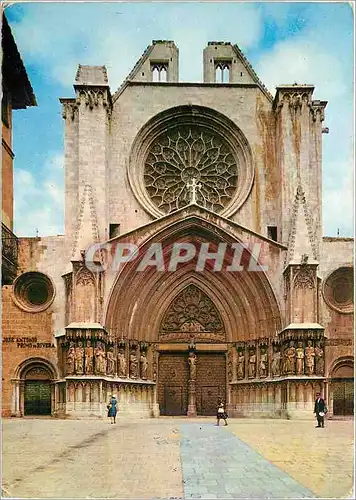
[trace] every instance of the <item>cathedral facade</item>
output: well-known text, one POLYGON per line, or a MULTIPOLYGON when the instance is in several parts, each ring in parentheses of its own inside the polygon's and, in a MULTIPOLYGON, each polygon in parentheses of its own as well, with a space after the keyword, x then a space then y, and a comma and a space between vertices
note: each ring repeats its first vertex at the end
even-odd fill
POLYGON ((203 83, 180 83, 177 46, 171 41, 153 41, 118 90, 111 94, 105 66, 79 66, 74 85, 75 97, 61 99, 65 133, 65 234, 57 237, 19 238, 19 268, 14 283, 3 287, 3 412, 5 416, 45 414, 61 417, 105 417, 108 397, 115 393, 121 413, 145 417, 164 415, 215 415, 218 399, 224 399, 231 416, 263 416, 287 418, 311 418, 316 391, 325 395, 331 416, 353 414, 353 239, 322 237, 322 135, 326 101, 313 100, 313 85, 280 85, 272 97, 237 46, 223 42, 209 42, 203 53, 203 83))

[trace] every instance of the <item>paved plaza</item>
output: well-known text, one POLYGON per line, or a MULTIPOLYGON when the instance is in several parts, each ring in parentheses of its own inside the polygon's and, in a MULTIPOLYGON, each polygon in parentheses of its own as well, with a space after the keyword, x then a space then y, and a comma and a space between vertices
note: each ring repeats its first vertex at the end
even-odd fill
POLYGON ((327 421, 325 429, 316 429, 314 421, 231 419, 228 426, 216 427, 211 419, 164 418, 145 420, 119 420, 114 426, 105 420, 25 419, 3 419, 3 496, 22 498, 173 498, 179 499, 202 498, 346 498, 351 496, 353 481, 353 421, 327 421))

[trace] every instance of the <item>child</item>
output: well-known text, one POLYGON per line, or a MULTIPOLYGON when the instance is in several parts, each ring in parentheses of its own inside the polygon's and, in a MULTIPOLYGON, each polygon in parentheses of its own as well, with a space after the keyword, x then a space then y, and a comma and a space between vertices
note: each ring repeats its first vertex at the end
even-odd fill
POLYGON ((215 425, 219 426, 220 420, 221 419, 223 419, 225 423, 225 426, 227 426, 227 418, 228 416, 225 410, 225 407, 223 401, 220 400, 218 405, 217 414, 217 424, 215 425))

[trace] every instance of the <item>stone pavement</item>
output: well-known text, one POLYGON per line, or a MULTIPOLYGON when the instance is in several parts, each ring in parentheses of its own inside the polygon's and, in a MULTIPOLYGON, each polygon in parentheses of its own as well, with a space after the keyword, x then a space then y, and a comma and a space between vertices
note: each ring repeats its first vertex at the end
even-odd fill
POLYGON ((353 480, 353 422, 328 422, 326 429, 315 429, 313 422, 270 420, 231 419, 228 427, 215 427, 211 419, 162 418, 146 420, 119 421, 115 426, 100 420, 25 419, 3 419, 3 463, 2 467, 3 495, 21 498, 174 498, 264 498, 345 497, 351 489, 353 480))
POLYGON ((182 437, 181 449, 185 498, 224 498, 228 499, 239 498, 313 498, 315 495, 249 447, 234 436, 226 428, 213 427, 209 424, 200 423, 181 425, 182 437))

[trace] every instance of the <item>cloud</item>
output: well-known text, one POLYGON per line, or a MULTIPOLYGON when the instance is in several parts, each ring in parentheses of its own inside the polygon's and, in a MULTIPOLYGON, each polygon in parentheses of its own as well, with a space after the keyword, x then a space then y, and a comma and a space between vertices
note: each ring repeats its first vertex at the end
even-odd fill
POLYGON ((324 234, 336 236, 338 227, 342 236, 351 236, 353 232, 353 196, 352 183, 354 159, 353 154, 354 127, 353 120, 353 68, 352 37, 347 36, 348 23, 337 23, 338 16, 331 20, 329 15, 321 24, 313 23, 313 29, 307 29, 294 36, 276 43, 273 49, 263 54, 257 62, 256 68, 262 80, 272 92, 278 84, 306 83, 315 85, 313 99, 328 100, 324 125, 330 129, 330 135, 323 135, 323 220, 324 234))
MULTIPOLYGON (((323 220, 324 234, 327 236, 337 236, 338 228, 341 236, 347 237, 353 234, 353 226, 354 222, 353 218, 354 196, 354 178, 353 173, 346 168, 345 170, 349 172, 349 175, 345 176, 337 183, 323 191, 323 220)), ((335 163, 333 166, 336 172, 341 167, 339 163, 335 163)))
POLYGON ((15 233, 19 236, 36 236, 38 230, 39 236, 48 236, 52 235, 63 234, 64 200, 64 156, 56 152, 51 154, 48 160, 37 173, 36 176, 31 172, 23 169, 15 169, 15 176, 14 191, 15 233))
POLYGON ((78 63, 107 65, 112 90, 116 89, 127 75, 152 39, 174 39, 182 54, 181 76, 183 80, 201 80, 202 72, 202 52, 208 40, 235 40, 237 36, 241 47, 246 49, 257 44, 262 34, 262 19, 259 9, 249 4, 199 3, 119 3, 105 4, 105 8, 95 3, 29 4, 23 7, 24 16, 11 23, 20 51, 29 63, 40 64, 46 67, 47 76, 64 86, 72 86, 78 63))
MULTIPOLYGON (((341 196, 344 209, 340 219, 352 235, 351 191, 347 191, 353 168, 353 26, 352 11, 347 4, 263 3, 194 2, 178 3, 159 2, 135 3, 31 3, 14 6, 14 14, 11 24, 18 46, 26 64, 30 63, 44 77, 40 91, 46 91, 46 85, 56 86, 57 94, 72 93, 72 86, 78 64, 106 64, 112 92, 119 86, 152 39, 174 39, 180 50, 180 81, 202 81, 202 51, 209 40, 222 40, 236 42, 248 56, 262 80, 273 93, 276 85, 286 83, 311 83, 315 85, 314 99, 329 100, 324 125, 330 127, 330 134, 323 137, 323 164, 324 226, 326 233, 334 232, 338 210, 329 211, 337 196, 341 196)), ((16 213, 28 222, 18 219, 21 230, 34 225, 33 220, 42 220, 41 225, 51 230, 51 234, 61 228, 58 205, 62 197, 62 189, 51 186, 57 179, 43 168, 44 179, 39 178, 37 172, 30 174, 23 165, 14 178, 22 193, 29 199, 24 187, 29 182, 29 191, 45 197, 43 193, 33 190, 37 184, 50 193, 35 219, 29 216, 30 202, 25 206, 18 200, 16 213)))

